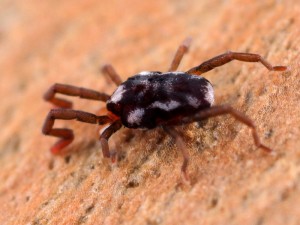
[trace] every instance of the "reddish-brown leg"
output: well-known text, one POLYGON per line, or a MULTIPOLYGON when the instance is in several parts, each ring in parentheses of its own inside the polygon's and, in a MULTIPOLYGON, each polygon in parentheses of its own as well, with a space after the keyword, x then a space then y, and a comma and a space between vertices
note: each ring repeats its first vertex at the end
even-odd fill
POLYGON ((102 125, 113 121, 107 116, 97 116, 93 114, 81 111, 69 109, 62 109, 58 108, 60 109, 52 109, 48 114, 44 123, 42 130, 43 134, 48 135, 49 135, 61 138, 51 149, 52 154, 58 154, 61 150, 72 142, 74 138, 74 135, 72 130, 64 128, 53 128, 54 123, 56 119, 68 120, 72 120, 75 119, 82 122, 94 124, 98 124, 102 125))
POLYGON ((116 120, 118 121, 115 121, 102 131, 100 135, 100 140, 104 157, 108 157, 107 158, 111 157, 113 163, 114 161, 115 163, 115 158, 116 154, 115 153, 111 154, 109 150, 109 148, 108 141, 112 134, 119 130, 122 126, 122 124, 120 120, 116 120))
POLYGON ((45 100, 50 102, 59 107, 64 108, 72 108, 72 102, 71 102, 67 100, 55 97, 55 94, 58 93, 70 96, 77 96, 81 98, 106 102, 109 98, 110 96, 104 93, 103 93, 88 89, 69 85, 63 84, 53 84, 44 95, 45 100))
POLYGON ((275 71, 283 71, 287 70, 287 66, 273 66, 267 61, 264 58, 257 54, 248 53, 232 52, 231 53, 230 51, 225 53, 208 60, 197 66, 187 71, 187 73, 191 74, 200 75, 203 73, 207 72, 217 67, 221 66, 234 60, 242 61, 247 62, 259 62, 265 66, 268 70, 275 71))
POLYGON ((179 47, 176 52, 169 69, 167 70, 170 71, 176 71, 185 53, 187 53, 191 42, 193 40, 189 37, 187 37, 179 47))
POLYGON ((183 157, 183 162, 181 167, 181 171, 185 180, 188 181, 189 181, 189 177, 187 171, 187 169, 189 161, 189 154, 187 150, 186 151, 186 146, 182 138, 182 135, 181 135, 174 129, 170 127, 163 126, 163 128, 166 132, 167 133, 175 140, 177 147, 181 152, 183 157))
POLYGON ((195 121, 199 121, 204 119, 221 115, 228 114, 229 114, 242 123, 246 125, 252 129, 252 133, 255 145, 260 148, 266 151, 266 152, 270 152, 273 150, 268 147, 262 144, 260 140, 256 131, 256 128, 253 121, 248 117, 244 114, 236 110, 230 106, 228 105, 221 105, 219 106, 213 106, 210 108, 205 109, 201 111, 200 111, 192 117, 184 117, 180 122, 180 124, 185 123, 190 123, 195 121))
POLYGON ((118 86, 122 83, 122 81, 120 77, 116 71, 113 67, 112 65, 108 64, 107 64, 102 67, 102 72, 106 75, 108 75, 111 80, 118 86))

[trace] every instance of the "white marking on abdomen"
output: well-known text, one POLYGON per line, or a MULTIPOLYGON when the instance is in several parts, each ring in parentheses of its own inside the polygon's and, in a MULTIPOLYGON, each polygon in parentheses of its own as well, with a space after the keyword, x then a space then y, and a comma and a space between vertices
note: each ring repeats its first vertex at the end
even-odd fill
POLYGON ((138 108, 130 112, 129 113, 127 119, 128 123, 133 125, 134 124, 139 125, 145 112, 145 110, 140 108, 138 108))
POLYGON ((152 72, 148 71, 141 71, 141 72, 136 75, 139 75, 144 76, 145 75, 149 75, 154 74, 152 72))
POLYGON ((199 100, 196 98, 190 95, 188 97, 187 95, 187 100, 189 105, 194 106, 192 107, 197 108, 200 104, 199 100))
POLYGON ((117 89, 113 94, 111 97, 110 101, 114 103, 116 103, 120 101, 122 99, 123 95, 123 93, 127 90, 125 90, 123 85, 120 85, 117 89))
POLYGON ((172 100, 164 103, 157 101, 153 102, 150 106, 150 108, 158 108, 162 109, 166 111, 170 111, 178 107, 179 105, 180 107, 180 103, 176 101, 172 100))
POLYGON ((212 106, 214 103, 214 91, 212 86, 209 82, 206 87, 207 91, 205 94, 205 100, 208 101, 212 106))

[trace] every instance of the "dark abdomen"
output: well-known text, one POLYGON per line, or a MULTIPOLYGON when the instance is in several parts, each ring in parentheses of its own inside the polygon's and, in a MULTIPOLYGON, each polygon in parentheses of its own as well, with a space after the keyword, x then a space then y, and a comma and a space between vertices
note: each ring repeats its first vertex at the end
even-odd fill
POLYGON ((130 78, 119 86, 107 102, 107 109, 120 117, 122 122, 126 127, 133 128, 146 128, 150 129, 165 123, 176 118, 180 119, 180 117, 192 115, 199 110, 210 107, 213 103, 214 99, 214 95, 212 87, 208 80, 200 76, 191 75, 181 72, 170 72, 166 73, 154 72, 143 72, 130 78))

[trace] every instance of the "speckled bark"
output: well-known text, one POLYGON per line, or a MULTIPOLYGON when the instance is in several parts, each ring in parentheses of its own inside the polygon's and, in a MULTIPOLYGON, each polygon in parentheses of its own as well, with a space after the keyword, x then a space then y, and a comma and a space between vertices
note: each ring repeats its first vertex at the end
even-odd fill
MULTIPOLYGON (((237 0, 227 1, 146 1, 132 0, 130 6, 127 1, 105 0, 46 1, 30 0, 19 1, 3 0, 0 4, 0 94, 1 98, 0 175, 0 224, 217 224, 299 224, 300 218, 300 81, 299 72, 300 32, 300 4, 297 0, 283 1, 268 0, 264 1, 237 0), (181 184, 180 171, 182 157, 170 137, 160 129, 145 131, 123 129, 110 140, 111 148, 120 151, 120 162, 113 168, 109 161, 104 160, 98 141, 97 126, 70 121, 58 121, 55 127, 68 127, 74 129, 75 139, 63 157, 50 155, 49 149, 56 139, 41 135, 42 124, 51 106, 42 100, 43 93, 55 82, 90 88, 110 94, 115 88, 114 83, 99 73, 100 67, 106 63, 112 63, 123 80, 135 73, 146 70, 157 70, 166 71, 179 44, 188 36, 194 37, 191 48, 178 69, 185 71, 203 61, 228 50, 259 53, 274 65, 281 64, 290 66, 290 72, 281 73, 270 72, 259 64, 234 62, 210 72, 205 75, 215 87, 216 104, 227 103, 245 113, 254 120, 263 143, 273 148, 276 154, 268 155, 255 147, 249 129, 228 116, 215 118, 208 121, 181 127, 191 158, 189 169, 192 186, 181 184)), ((104 104, 75 98, 67 98, 74 102, 74 109, 97 113, 104 104)))

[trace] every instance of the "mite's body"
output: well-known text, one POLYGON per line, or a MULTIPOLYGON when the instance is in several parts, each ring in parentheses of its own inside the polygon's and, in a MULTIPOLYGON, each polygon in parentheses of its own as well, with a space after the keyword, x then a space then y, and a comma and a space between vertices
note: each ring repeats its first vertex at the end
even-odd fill
POLYGON ((74 137, 72 130, 64 128, 52 128, 56 119, 70 120, 73 119, 83 122, 102 125, 109 124, 100 135, 100 141, 102 146, 103 156, 114 158, 115 155, 109 151, 108 140, 112 134, 122 127, 151 129, 157 127, 161 127, 176 140, 177 145, 181 151, 184 159, 181 169, 186 179, 189 179, 186 170, 189 158, 182 138, 173 127, 177 125, 185 124, 220 115, 226 114, 230 114, 238 120, 251 128, 255 144, 257 146, 268 152, 272 150, 261 143, 259 139, 253 122, 245 115, 237 111, 230 106, 226 105, 213 106, 214 98, 214 92, 212 86, 209 81, 199 75, 211 70, 216 67, 221 66, 233 60, 249 62, 259 62, 272 71, 284 71, 288 68, 284 66, 273 66, 257 54, 232 52, 228 52, 213 58, 185 72, 175 72, 183 56, 187 51, 190 43, 190 39, 186 39, 178 49, 172 62, 168 72, 164 73, 158 72, 143 72, 131 77, 126 81, 122 83, 120 78, 111 65, 107 65, 102 69, 113 81, 118 86, 114 93, 110 96, 104 93, 88 89, 62 84, 55 84, 44 94, 44 99, 61 108, 51 110, 46 119, 42 131, 45 135, 49 135, 61 138, 51 149, 52 153, 56 154, 73 141, 74 137), (102 101, 107 103, 108 115, 99 116, 82 111, 72 109, 72 103, 64 99, 56 98, 56 93, 88 99, 102 101))
POLYGON ((119 86, 107 102, 107 109, 116 115, 120 117, 123 125, 129 128, 146 128, 150 129, 164 125, 172 125, 168 122, 176 123, 176 121, 180 124, 180 118, 193 115, 199 111, 209 107, 213 104, 214 98, 213 88, 209 81, 202 77, 181 72, 169 72, 165 73, 157 72, 142 72, 130 78, 119 86))

